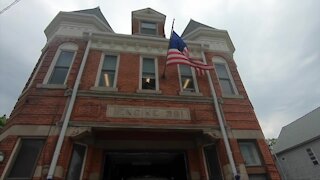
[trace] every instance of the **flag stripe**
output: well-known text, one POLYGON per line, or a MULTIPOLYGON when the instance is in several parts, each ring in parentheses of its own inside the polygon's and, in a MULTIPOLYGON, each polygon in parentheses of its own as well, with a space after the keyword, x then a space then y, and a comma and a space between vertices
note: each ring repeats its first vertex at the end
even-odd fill
POLYGON ((204 64, 206 63, 199 61, 201 60, 193 60, 189 58, 189 53, 188 49, 186 45, 180 37, 173 31, 173 33, 170 40, 167 55, 167 60, 166 65, 184 64, 192 67, 195 69, 198 75, 203 75, 206 73, 203 71, 214 69, 214 67, 210 65, 204 64))

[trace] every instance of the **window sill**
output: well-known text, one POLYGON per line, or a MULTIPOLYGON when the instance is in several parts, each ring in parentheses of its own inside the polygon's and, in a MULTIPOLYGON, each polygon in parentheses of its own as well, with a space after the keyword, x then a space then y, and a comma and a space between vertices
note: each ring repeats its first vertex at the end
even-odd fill
POLYGON ((161 94, 162 93, 161 90, 153 90, 143 89, 139 89, 135 91, 137 92, 135 93, 149 94, 161 94))
POLYGON ((184 96, 203 96, 203 94, 199 92, 182 92, 184 91, 181 92, 180 90, 179 95, 184 96))
POLYGON ((99 91, 114 92, 118 92, 118 88, 108 87, 91 87, 90 90, 99 91))
POLYGON ((244 96, 243 95, 231 94, 223 94, 222 96, 223 98, 227 98, 240 99, 244 99, 244 96))
POLYGON ((52 89, 67 89, 67 85, 63 84, 37 84, 36 86, 37 88, 52 89))

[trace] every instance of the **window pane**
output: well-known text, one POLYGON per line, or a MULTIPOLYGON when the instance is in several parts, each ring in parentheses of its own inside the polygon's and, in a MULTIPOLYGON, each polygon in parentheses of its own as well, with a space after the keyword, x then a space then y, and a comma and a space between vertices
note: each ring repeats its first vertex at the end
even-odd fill
POLYGON ((113 87, 115 75, 115 71, 102 71, 100 77, 99 86, 112 87, 113 87))
POLYGON ((231 84, 230 79, 220 79, 221 89, 222 87, 222 92, 225 94, 234 94, 234 91, 231 84))
POLYGON ((156 24, 157 23, 146 22, 142 22, 141 24, 141 28, 140 30, 141 34, 145 34, 156 35, 156 29, 157 31, 156 24))
POLYGON ((44 144, 44 140, 34 139, 23 139, 21 143, 21 146, 18 154, 11 170, 9 174, 8 178, 31 178, 33 175, 34 171, 37 161, 39 155, 44 144))
POLYGON ((81 145, 75 144, 74 143, 73 150, 73 151, 70 163, 68 172, 67 177, 68 180, 76 180, 80 179, 84 158, 86 147, 81 145))
POLYGON ((182 76, 181 79, 181 83, 183 84, 181 84, 183 91, 194 92, 195 92, 195 90, 192 76, 182 76))
POLYGON ((155 66, 154 59, 150 58, 143 58, 143 73, 155 73, 155 66))
POLYGON ((252 142, 241 142, 239 143, 240 147, 241 153, 245 161, 245 164, 250 166, 251 165, 261 165, 260 157, 259 157, 257 149, 254 143, 252 142))
POLYGON ((59 67, 55 67, 52 74, 50 79, 48 83, 51 84, 64 84, 69 68, 59 67))
POLYGON ((179 66, 180 70, 180 74, 183 75, 187 75, 192 76, 192 72, 190 66, 185 65, 181 64, 179 66))
POLYGON ((216 150, 216 147, 213 145, 211 145, 206 147, 205 146, 204 151, 206 159, 209 176, 209 180, 221 180, 222 178, 219 161, 218 158, 216 150))
POLYGON ((227 74, 227 70, 225 66, 226 65, 220 64, 215 64, 215 66, 217 73, 220 79, 221 78, 225 78, 230 79, 228 73, 227 74))
POLYGON ((152 29, 156 29, 156 24, 151 22, 142 22, 141 27, 144 28, 152 29))
POLYGON ((73 58, 74 52, 62 51, 60 54, 56 64, 56 66, 63 67, 70 67, 71 62, 73 58))
POLYGON ((266 175, 262 174, 252 174, 250 175, 249 176, 249 180, 267 180, 267 179, 266 175))
POLYGON ((102 69, 105 70, 116 70, 117 60, 117 56, 106 55, 104 61, 102 69))

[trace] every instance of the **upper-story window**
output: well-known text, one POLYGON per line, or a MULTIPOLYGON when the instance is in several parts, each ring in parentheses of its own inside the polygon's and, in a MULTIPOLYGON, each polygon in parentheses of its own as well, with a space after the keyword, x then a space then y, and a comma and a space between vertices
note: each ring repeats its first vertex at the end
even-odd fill
POLYGON ((140 33, 143 34, 153 35, 157 35, 157 24, 153 22, 142 21, 141 24, 140 29, 140 33))
POLYGON ((116 86, 116 80, 118 65, 118 56, 114 55, 104 55, 101 60, 103 61, 100 64, 101 67, 100 68, 99 80, 96 85, 97 86, 102 87, 106 87, 115 88, 116 86))
POLYGON ((49 68, 48 72, 44 80, 44 84, 56 84, 61 85, 65 84, 73 62, 75 58, 76 52, 78 48, 78 46, 72 43, 66 43, 61 45, 60 45, 49 68))
POLYGON ((150 57, 142 57, 140 62, 141 66, 140 75, 140 89, 143 90, 159 90, 158 74, 158 70, 157 59, 150 57))
POLYGON ((244 142, 239 142, 239 144, 242 156, 245 162, 245 165, 248 166, 259 166, 261 165, 261 161, 257 147, 255 142, 251 141, 242 141, 244 142))
POLYGON ((222 92, 222 94, 227 95, 233 95, 238 94, 236 87, 233 80, 227 63, 223 58, 217 56, 213 58, 213 60, 215 67, 216 72, 218 77, 222 92))
POLYGON ((179 74, 180 86, 181 92, 199 92, 196 79, 195 76, 194 70, 189 66, 181 64, 178 65, 179 69, 179 74))

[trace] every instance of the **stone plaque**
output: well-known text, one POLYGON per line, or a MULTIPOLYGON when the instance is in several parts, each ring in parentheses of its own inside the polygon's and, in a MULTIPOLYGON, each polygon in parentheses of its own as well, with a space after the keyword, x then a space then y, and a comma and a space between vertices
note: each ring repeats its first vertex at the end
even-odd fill
POLYGON ((132 118, 153 119, 166 119, 185 120, 191 120, 190 113, 189 109, 185 108, 174 108, 154 107, 130 106, 114 105, 108 105, 107 107, 107 111, 106 113, 107 117, 124 118, 132 118))

